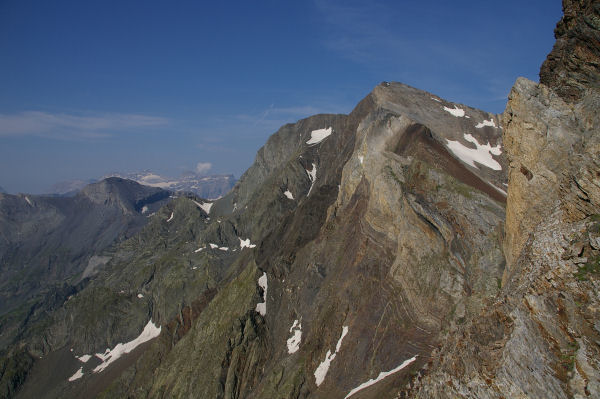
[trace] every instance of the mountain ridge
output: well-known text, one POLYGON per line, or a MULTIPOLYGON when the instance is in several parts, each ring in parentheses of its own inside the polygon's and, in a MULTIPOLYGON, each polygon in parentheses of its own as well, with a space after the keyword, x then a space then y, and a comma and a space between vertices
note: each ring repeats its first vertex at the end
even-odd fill
MULTIPOLYGON (((503 174, 482 164, 467 164, 447 147, 449 138, 474 151, 478 147, 464 138, 466 128, 479 144, 486 136, 493 145, 500 143, 499 129, 491 126, 475 127, 484 120, 497 121, 497 116, 446 102, 440 103, 428 94, 401 84, 385 83, 374 89, 382 93, 368 95, 350 115, 318 115, 282 127, 258 153, 254 164, 229 193, 206 210, 201 202, 180 198, 162 210, 142 232, 140 238, 127 241, 104 274, 79 293, 54 318, 49 349, 68 345, 79 357, 134 338, 149 318, 163 326, 168 325, 168 334, 153 342, 136 363, 140 368, 134 380, 115 380, 108 392, 114 396, 130 395, 135 391, 154 396, 166 389, 172 395, 220 396, 219 392, 243 392, 263 380, 255 395, 271 395, 275 386, 255 374, 246 374, 243 360, 230 360, 226 369, 232 376, 218 378, 204 387, 203 393, 190 386, 181 385, 179 374, 202 361, 189 359, 185 349, 195 337, 202 337, 206 350, 217 356, 254 356, 262 365, 270 355, 273 366, 286 359, 279 350, 262 351, 280 341, 287 327, 273 323, 272 314, 291 310, 301 318, 305 341, 299 342, 300 353, 317 353, 322 344, 319 338, 335 339, 319 326, 339 323, 325 314, 310 315, 305 311, 312 305, 300 299, 321 295, 335 295, 321 279, 341 273, 340 265, 324 267, 331 249, 355 267, 359 275, 366 275, 356 250, 347 246, 361 248, 359 236, 386 248, 383 254, 369 249, 370 255, 392 268, 395 230, 404 228, 401 219, 381 200, 396 198, 416 225, 428 231, 425 240, 441 240, 454 247, 453 229, 423 196, 423 183, 433 178, 439 194, 449 203, 460 203, 471 197, 494 206, 488 217, 499 219, 503 206, 476 188, 435 171, 444 165, 432 165, 431 171, 414 158, 444 150, 446 157, 485 181, 503 181, 503 174), (447 122, 434 125, 430 132, 438 146, 424 145, 419 151, 397 150, 399 139, 407 129, 429 121, 418 112, 423 103, 447 122), (112 311, 87 322, 82 318, 102 291, 102 300, 126 310, 126 319, 112 311), (165 288, 180 285, 173 273, 185 275, 201 269, 213 277, 209 280, 187 277, 186 300, 173 302, 175 291, 165 288), (264 274, 269 282, 265 316, 253 313, 251 304, 260 302, 253 275, 264 274), (135 242, 163 243, 166 252, 148 264, 144 259, 146 250, 135 242), (243 340, 228 350, 224 340, 230 334, 228 325, 241 319, 243 340), (166 357, 160 376, 143 364, 157 350, 166 357), (217 336, 207 332, 213 322, 205 312, 216 312, 223 315, 217 336), (279 304, 273 304, 273 296, 291 289, 301 291, 279 304), (314 145, 313 133, 324 129, 332 132, 314 145), (460 109, 473 119, 456 116, 443 108, 460 109), (204 292, 206 305, 192 305, 199 292, 204 292), (69 338, 68 331, 80 331, 75 337, 98 337, 94 340, 69 338), (415 179, 410 176, 420 170, 431 177, 415 179), (247 239, 257 248, 245 250, 241 243, 247 239), (230 306, 237 301, 247 304, 234 311, 230 306), (385 227, 385 219, 394 220, 392 231, 385 227), (361 164, 366 177, 354 176, 361 164), (390 209, 388 216, 381 215, 377 208, 390 209), (307 261, 315 267, 305 271, 302 265, 307 261), (356 230, 356 220, 363 220, 361 230, 356 230), (113 333, 106 338, 107 321, 113 333), (408 104, 390 102, 392 98, 400 99, 408 104), (365 202, 369 197, 382 207, 365 202), (236 286, 242 290, 235 294, 230 290, 236 286), (348 254, 341 253, 340 248, 348 248, 348 254), (176 316, 181 313, 189 315, 182 319, 176 316), (178 337, 166 342, 167 336, 178 337), (452 130, 440 126, 455 126, 452 130)), ((338 388, 326 382, 319 392, 308 377, 318 364, 309 358, 302 367, 281 377, 290 382, 289 389, 330 395, 347 385, 349 391, 359 375, 350 373, 338 388), (304 384, 292 383, 299 375, 306 375, 304 384)), ((82 382, 62 382, 55 388, 58 396, 74 395, 102 376, 84 366, 82 382)), ((400 361, 409 347, 389 348, 391 336, 415 336, 415 330, 395 321, 388 328, 393 334, 385 340, 387 349, 400 361)), ((217 364, 208 362, 206 368, 193 371, 198 376, 209 378, 217 364)), ((425 325, 445 323, 427 312, 421 316, 425 325)), ((377 309, 384 304, 364 290, 365 300, 374 302, 377 309)), ((419 353, 435 339, 419 339, 419 353)), ((343 294, 339 306, 356 306, 343 294)), ((463 296, 457 291, 448 297, 452 303, 463 296)), ((350 323, 349 337, 357 334, 356 325, 350 323)), ((396 286, 390 299, 402 295, 396 286)), ((504 164, 503 156, 487 153, 504 164)), ((461 259, 465 248, 453 252, 461 259)), ((341 378, 340 369, 330 371, 341 378)), ((419 359, 411 367, 417 367, 423 362, 419 359)), ((348 276, 339 280, 350 284, 348 276)), ((381 274, 381 284, 388 286, 381 274)))
MULTIPOLYGON (((31 334, 0 363, 12 367, 2 378, 19 396, 78 397, 87 394, 100 397, 313 398, 447 397, 494 398, 530 396, 556 398, 596 396, 600 394, 598 329, 600 236, 599 125, 600 88, 568 63, 581 61, 560 45, 557 51, 574 57, 553 73, 577 84, 576 97, 560 81, 551 87, 521 79, 516 81, 502 117, 448 101, 400 83, 382 82, 348 115, 317 115, 281 127, 258 152, 254 163, 226 196, 214 202, 184 195, 161 207, 138 234, 110 248, 114 258, 69 300, 49 314, 43 329, 31 334), (129 353, 116 350, 137 343, 151 324, 160 334, 129 353), (42 378, 55 368, 63 371, 59 379, 42 378), (111 365, 102 366, 113 353, 122 356, 111 365)), ((570 38, 581 34, 581 20, 599 16, 591 1, 564 0, 565 18, 558 26, 574 27, 570 38)))

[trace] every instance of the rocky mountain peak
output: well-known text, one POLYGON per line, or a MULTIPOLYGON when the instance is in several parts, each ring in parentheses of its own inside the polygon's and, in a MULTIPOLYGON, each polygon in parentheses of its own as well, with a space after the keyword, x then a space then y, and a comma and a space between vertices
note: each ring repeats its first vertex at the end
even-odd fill
POLYGON ((88 185, 82 189, 78 196, 86 198, 94 203, 107 205, 110 204, 117 206, 125 213, 130 213, 139 212, 146 203, 150 203, 169 196, 169 192, 156 187, 147 187, 133 181, 117 177, 109 177, 99 182, 88 185))
POLYGON ((595 0, 563 0, 563 16, 556 26, 555 33, 556 42, 551 52, 543 64, 540 71, 540 82, 556 91, 565 102, 576 102, 582 98, 586 89, 600 90, 600 3, 595 0))

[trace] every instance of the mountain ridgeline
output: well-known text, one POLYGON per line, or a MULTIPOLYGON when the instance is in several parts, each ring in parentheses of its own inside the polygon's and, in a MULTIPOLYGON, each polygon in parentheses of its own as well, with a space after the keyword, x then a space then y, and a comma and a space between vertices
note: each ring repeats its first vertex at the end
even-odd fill
POLYGON ((79 283, 95 274, 110 258, 109 254, 103 252, 116 242, 124 240, 136 234, 148 220, 147 215, 158 210, 170 200, 170 193, 161 189, 145 187, 131 181, 113 178, 88 186, 77 195, 69 198, 0 194, 0 306, 0 324, 2 328, 0 343, 5 347, 26 331, 26 324, 45 316, 45 312, 54 307, 61 306, 66 298, 76 292, 79 283))
MULTIPOLYGON (((600 396, 600 335, 598 283, 600 276, 600 129, 600 90, 597 78, 598 52, 578 52, 581 36, 598 38, 599 9, 593 2, 564 1, 565 15, 556 33, 559 40, 549 58, 555 66, 541 69, 545 84, 518 79, 503 115, 490 114, 399 83, 382 82, 348 115, 317 115, 281 127, 258 152, 255 161, 227 195, 215 201, 183 195, 156 209, 141 229, 95 254, 108 257, 82 279, 71 293, 8 339, 3 338, 0 393, 10 397, 249 398, 487 398, 532 397, 557 398, 600 396), (575 66, 586 55, 584 72, 575 66), (564 90, 566 80, 574 89, 564 90)), ((108 203, 100 194, 97 203, 108 203)))

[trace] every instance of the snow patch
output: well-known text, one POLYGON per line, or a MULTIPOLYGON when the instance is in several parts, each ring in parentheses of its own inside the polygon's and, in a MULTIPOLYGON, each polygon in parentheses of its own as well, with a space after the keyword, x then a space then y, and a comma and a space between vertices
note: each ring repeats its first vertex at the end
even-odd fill
POLYGON ((141 210, 142 215, 143 214, 147 213, 149 209, 148 210, 148 206, 144 205, 141 210))
POLYGON ((124 344, 119 342, 112 350, 108 349, 103 353, 97 353, 94 355, 102 361, 102 363, 92 370, 95 373, 101 372, 108 367, 111 363, 115 361, 123 355, 129 353, 142 344, 160 335, 161 328, 154 325, 150 319, 149 321, 140 335, 133 340, 124 344))
POLYGON ((139 293, 138 292, 137 297, 140 299, 144 297, 143 294, 139 293))
POLYGON ((432 97, 431 98, 431 99, 437 102, 441 102, 442 101, 436 98, 432 97))
POLYGON ((448 148, 460 159, 467 164, 473 167, 479 167, 473 162, 476 162, 494 170, 502 170, 501 166, 497 161, 493 159, 492 155, 500 155, 502 152, 499 144, 493 148, 489 143, 482 145, 470 134, 465 134, 464 136, 465 140, 473 143, 476 147, 475 149, 466 147, 461 142, 446 139, 448 148))
POLYGON ((214 249, 220 247, 216 244, 210 243, 209 244, 211 248, 212 249, 214 249))
POLYGON ((81 356, 75 356, 78 360, 84 363, 88 363, 86 362, 89 361, 91 357, 91 355, 83 355, 81 356))
POLYGON ((309 196, 312 189, 316 180, 317 174, 317 168, 315 163, 312 163, 312 170, 310 171, 306 170, 307 173, 310 181, 311 181, 311 186, 308 192, 307 196, 309 196))
POLYGON ((70 377, 69 377, 68 381, 71 382, 72 382, 82 377, 83 375, 83 367, 81 367, 70 377))
POLYGON ((479 129, 480 128, 484 128, 482 127, 488 126, 496 128, 495 121, 492 119, 488 120, 483 120, 483 122, 477 124, 475 127, 479 129))
POLYGON ((288 199, 293 200, 294 200, 293 194, 288 190, 287 189, 284 193, 284 194, 288 199))
POLYGON ((299 346, 301 342, 302 331, 302 327, 298 320, 295 320, 292 326, 289 331, 294 334, 287 341, 288 354, 293 354, 299 350, 299 346))
POLYGON ((445 106, 444 105, 443 109, 451 114, 456 117, 463 117, 465 116, 465 112, 463 109, 459 108, 456 106, 453 107, 455 108, 449 108, 445 106))
POLYGON ((255 248, 256 246, 255 244, 251 244, 250 239, 242 240, 242 239, 238 237, 238 238, 240 241, 240 248, 242 249, 246 247, 251 248, 255 248))
POLYGON ((371 379, 368 381, 351 390, 345 397, 344 399, 347 399, 356 393, 368 387, 373 385, 387 377, 401 370, 415 361, 417 356, 416 355, 411 358, 405 361, 397 367, 389 371, 385 372, 381 372, 376 379, 371 379))
POLYGON ((205 202, 207 203, 200 203, 194 200, 191 200, 208 215, 213 204, 214 203, 205 202))
POLYGON ((263 290, 263 302, 256 305, 256 311, 262 315, 263 316, 267 315, 266 314, 266 310, 267 292, 268 284, 266 272, 263 272, 263 274, 258 280, 258 284, 263 290))
POLYGON ((349 329, 347 326, 343 326, 342 334, 339 339, 336 345, 336 353, 339 352, 343 338, 347 335, 349 329))
POLYGON ((311 139, 309 139, 306 143, 310 145, 319 143, 327 137, 333 132, 332 127, 327 128, 314 130, 311 133, 311 139))
POLYGON ((342 341, 348 332, 348 327, 343 325, 342 333, 336 345, 336 348, 334 353, 328 350, 324 361, 320 363, 314 373, 316 386, 319 386, 323 381, 328 372, 331 362, 336 356, 340 349, 342 341))
POLYGON ((205 247, 202 247, 197 249, 193 252, 196 253, 200 252, 205 249, 205 247))
POLYGON ((174 216, 174 212, 172 212, 170 216, 166 221, 167 223, 171 221, 172 220, 174 216))
POLYGON ((361 154, 361 156, 358 156, 358 158, 360 162, 360 164, 363 164, 364 160, 364 158, 361 154))
POLYGON ((230 249, 227 247, 219 247, 218 249, 222 251, 227 251, 230 249))
POLYGON ((27 203, 31 206, 33 206, 33 205, 30 199, 28 198, 30 197, 25 196, 25 199, 27 203))
POLYGON ((507 192, 500 188, 494 185, 492 185, 494 188, 505 196, 507 196, 507 192))

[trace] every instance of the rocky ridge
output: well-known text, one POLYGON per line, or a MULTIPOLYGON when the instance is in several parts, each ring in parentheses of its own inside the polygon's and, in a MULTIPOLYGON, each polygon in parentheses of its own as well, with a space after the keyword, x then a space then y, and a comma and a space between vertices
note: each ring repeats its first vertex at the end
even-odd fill
MULTIPOLYGON (((548 86, 519 79, 514 87, 502 117, 450 102, 402 84, 382 82, 348 115, 317 115, 280 128, 258 153, 255 161, 229 194, 215 202, 182 196, 159 210, 142 232, 112 248, 113 258, 73 297, 49 316, 44 327, 21 343, 27 353, 10 357, 13 381, 19 381, 19 396, 78 397, 83 395, 105 397, 309 398, 452 397, 492 398, 513 397, 592 397, 600 395, 598 373, 600 240, 598 138, 598 87, 571 65, 553 72, 572 81, 579 97, 563 94, 564 83, 548 86), (149 322, 160 327, 160 335, 98 371, 105 354, 136 341, 149 322), (64 370, 62 378, 45 378, 54 369, 64 370)), ((580 6, 589 13, 591 2, 564 1, 566 11, 580 6)), ((564 26, 582 26, 565 15, 564 26)))
POLYGON ((542 68, 540 85, 520 78, 513 87, 503 119, 505 147, 509 161, 509 183, 507 205, 505 252, 507 260, 501 292, 494 301, 489 301, 479 315, 467 321, 432 357, 431 369, 415 382, 408 396, 493 398, 510 397, 579 398, 600 396, 600 351, 599 298, 598 294, 600 214, 599 118, 596 111, 600 102, 597 38, 598 30, 594 22, 598 15, 598 2, 563 1, 564 17, 556 27, 557 43, 542 68))
POLYGON ((208 397, 341 397, 365 381, 414 357, 409 366, 382 382, 361 390, 360 395, 371 397, 395 393, 422 364, 441 334, 480 309, 482 299, 496 295, 504 266, 501 244, 507 161, 503 155, 498 116, 449 102, 405 85, 384 82, 363 100, 350 115, 319 115, 282 127, 257 154, 256 161, 227 196, 211 204, 183 196, 162 209, 140 233, 113 250, 113 258, 90 283, 52 316, 51 327, 32 344, 33 353, 50 354, 73 349, 71 358, 47 356, 36 362, 20 394, 34 395, 46 370, 57 367, 58 358, 73 376, 79 366, 74 355, 99 353, 134 338, 149 320, 161 326, 161 335, 144 352, 126 356, 119 377, 110 384, 110 370, 94 373, 98 360, 81 365, 82 377, 72 382, 65 378, 43 388, 49 397, 66 397, 103 391, 107 397, 124 396, 144 397, 185 396, 208 397), (291 327, 300 335, 293 354, 287 347, 291 327), (361 359, 366 368, 347 369, 348 359, 361 359))
MULTIPOLYGON (((45 323, 48 313, 62 306, 67 298, 74 294, 85 285, 85 281, 91 277, 111 258, 111 254, 105 251, 116 242, 135 235, 148 221, 147 216, 169 201, 169 192, 159 189, 144 187, 136 183, 119 179, 109 179, 89 186, 76 196, 69 198, 0 194, 0 360, 3 384, 7 375, 4 369, 6 357, 12 350, 10 346, 35 333, 36 329, 45 323)), ((31 360, 29 355, 19 351, 26 363, 31 360)))

